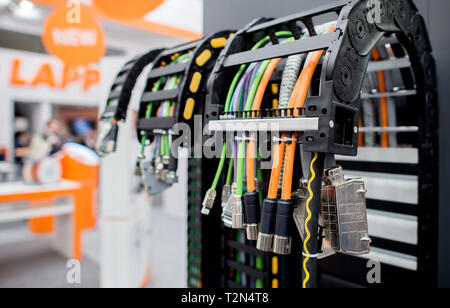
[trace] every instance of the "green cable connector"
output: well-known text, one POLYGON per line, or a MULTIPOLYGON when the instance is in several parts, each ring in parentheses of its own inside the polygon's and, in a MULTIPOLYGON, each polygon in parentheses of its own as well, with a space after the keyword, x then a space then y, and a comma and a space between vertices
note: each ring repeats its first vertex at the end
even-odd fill
MULTIPOLYGON (((170 156, 170 151, 169 136, 167 135, 163 135, 162 138, 161 151, 161 155, 164 156, 170 156)), ((177 76, 172 76, 169 82, 168 89, 168 90, 172 90, 176 88, 178 83, 179 77, 177 76)), ((166 101, 165 104, 165 108, 163 113, 163 117, 170 117, 171 101, 166 101)))
MULTIPOLYGON (((163 139, 160 145, 162 150, 161 152, 163 156, 171 155, 170 154, 170 148, 168 140, 168 136, 163 136, 162 140, 163 139), (164 151, 164 155, 163 154, 164 151)), ((172 64, 176 64, 181 62, 184 63, 190 60, 191 54, 187 53, 180 56, 170 63, 172 64)), ((155 92, 159 91, 164 80, 164 77, 160 77, 155 84, 151 92, 155 92)), ((145 118, 148 119, 150 118, 153 112, 154 102, 150 102, 147 107, 145 118)), ((144 156, 145 148, 148 137, 146 133, 141 140, 141 156, 144 156)), ((176 86, 178 84, 179 78, 178 76, 172 76, 170 82, 170 90, 173 90, 176 86)), ((167 107, 163 115, 166 117, 170 116, 170 105, 168 109, 167 107)))
MULTIPOLYGON (((239 81, 248 65, 243 63, 235 76, 229 89, 226 100, 224 110, 226 111, 228 110, 236 87, 239 81)), ((223 145, 224 150, 222 151, 222 155, 216 174, 215 178, 218 181, 214 181, 213 184, 219 181, 223 171, 223 167, 225 162, 225 158, 227 149, 227 144, 225 141, 223 145)), ((252 51, 260 48, 264 45, 270 41, 270 37, 266 36, 261 40, 253 46, 252 51)), ((289 31, 281 31, 274 34, 278 37, 291 37, 294 35, 289 31)), ((217 187, 217 184, 211 187, 214 191, 217 187)))
MULTIPOLYGON (((150 102, 147 106, 147 108, 145 118, 148 119, 151 117, 153 110, 154 102, 150 102)), ((142 138, 141 141, 141 156, 144 156, 145 148, 148 137, 146 133, 142 138)), ((162 77, 160 78, 159 78, 152 89, 152 92, 158 92, 162 84, 164 78, 162 77)))
MULTIPOLYGON (((245 104, 245 111, 251 111, 256 94, 260 85, 262 79, 269 65, 272 60, 265 60, 260 67, 251 86, 250 91, 245 104)), ((244 174, 243 170, 245 165, 245 150, 246 141, 239 141, 238 160, 238 168, 236 181, 237 183, 237 196, 243 196, 243 190, 244 174)), ((281 43, 286 43, 291 42, 295 39, 289 38, 281 43)))
MULTIPOLYGON (((141 156, 144 156, 145 148, 148 138, 147 134, 146 134, 142 137, 141 146, 141 156)), ((153 111, 153 103, 149 103, 151 104, 148 104, 146 113, 145 117, 146 119, 150 118, 153 111)))

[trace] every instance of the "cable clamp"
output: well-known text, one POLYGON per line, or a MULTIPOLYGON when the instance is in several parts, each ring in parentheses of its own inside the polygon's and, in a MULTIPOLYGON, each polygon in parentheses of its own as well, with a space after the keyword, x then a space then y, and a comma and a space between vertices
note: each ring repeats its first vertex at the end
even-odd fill
POLYGON ((254 138, 249 137, 245 136, 236 136, 235 139, 235 141, 240 141, 245 142, 256 141, 256 139, 254 138))
POLYGON ((167 130, 159 129, 154 129, 153 132, 155 135, 167 135, 169 132, 167 130))
POLYGON ((219 119, 222 120, 236 119, 237 117, 234 115, 230 114, 227 114, 219 116, 219 119))
POLYGON ((299 139, 290 138, 286 137, 284 138, 273 137, 273 143, 277 143, 281 142, 288 143, 297 142, 298 140, 299 139))
POLYGON ((319 254, 307 254, 304 252, 302 252, 302 255, 305 257, 307 257, 311 259, 315 259, 319 257, 321 255, 319 254))

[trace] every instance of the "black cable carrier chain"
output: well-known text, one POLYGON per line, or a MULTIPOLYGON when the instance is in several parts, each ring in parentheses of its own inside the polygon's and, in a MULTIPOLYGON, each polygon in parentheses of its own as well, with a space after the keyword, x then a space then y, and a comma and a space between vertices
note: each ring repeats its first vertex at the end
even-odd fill
POLYGON ((221 31, 197 41, 181 45, 174 48, 162 51, 154 61, 153 66, 147 77, 147 85, 141 99, 137 125, 138 136, 145 134, 151 138, 160 131, 169 131, 178 123, 186 123, 193 129, 194 119, 195 115, 203 115, 205 88, 206 82, 213 67, 232 31, 221 31), (153 115, 149 118, 145 117, 148 104, 162 102, 168 100, 174 100, 174 109, 173 116, 167 117, 157 117, 153 115), (160 77, 170 77, 177 74, 182 75, 181 80, 176 89, 170 90, 163 90, 152 92, 153 85, 160 77), (185 63, 170 64, 172 57, 181 55, 191 52, 191 58, 185 63))
MULTIPOLYGON (((193 114, 204 114, 205 123, 228 116, 239 118, 255 115, 243 113, 221 113, 227 89, 239 65, 320 50, 327 50, 322 67, 319 95, 308 97, 306 106, 300 110, 302 116, 319 118, 319 131, 300 134, 305 151, 349 155, 356 155, 357 149, 359 114, 361 107, 360 92, 369 61, 371 51, 383 37, 394 34, 398 40, 398 50, 405 48, 409 56, 417 89, 417 99, 422 116, 419 121, 419 241, 424 247, 420 249, 418 257, 418 271, 424 279, 437 281, 437 229, 438 163, 438 116, 435 63, 424 20, 410 0, 379 0, 379 20, 371 24, 367 18, 373 9, 370 0, 347 0, 316 8, 307 12, 273 20, 261 19, 255 21, 229 39, 228 32, 221 34, 229 40, 224 49, 211 49, 213 61, 209 59, 207 71, 200 70, 194 61, 215 37, 220 39, 219 35, 168 50, 155 50, 126 64, 115 81, 103 119, 125 120, 127 109, 136 80, 144 68, 152 63, 153 67, 148 76, 149 83, 162 76, 184 74, 178 90, 143 93, 138 123, 139 137, 142 131, 152 137, 154 129, 171 129, 174 123, 181 121, 192 125, 192 120, 184 119, 182 110, 189 98, 196 100, 193 114), (174 117, 144 119, 145 107, 149 102, 163 101, 169 99, 176 99, 174 117), (333 12, 338 15, 336 31, 325 35, 315 35, 312 18, 333 12), (192 59, 188 63, 156 67, 160 59, 193 49, 192 59), (275 33, 282 30, 291 31, 296 41, 280 45, 275 33), (194 95, 189 88, 194 72, 199 72, 203 75, 198 92, 194 95), (273 45, 249 52, 251 45, 268 35, 273 45), (298 25, 299 21, 303 23, 312 37, 301 38, 302 32, 298 25), (117 99, 117 105, 110 104, 117 99)), ((205 288, 220 274, 203 270, 205 288)), ((262 110, 257 114, 261 118, 280 116, 274 110, 262 110)), ((205 193, 202 181, 198 181, 189 188, 205 193)), ((203 161, 201 170, 213 168, 215 164, 203 161)), ((203 239, 203 246, 213 243, 214 239, 203 239)), ((212 225, 201 227, 207 231, 212 225)))
POLYGON ((378 20, 371 23, 367 18, 373 9, 370 0, 347 0, 323 6, 304 13, 274 20, 261 19, 255 21, 239 32, 232 38, 219 59, 209 80, 205 114, 205 122, 219 119, 230 80, 234 76, 237 66, 271 59, 320 50, 326 50, 326 55, 322 67, 319 96, 308 96, 304 116, 319 118, 319 130, 315 132, 307 132, 303 133, 305 151, 338 154, 352 156, 357 155, 359 117, 361 106, 360 93, 370 58, 370 52, 386 34, 395 34, 411 55, 411 60, 418 73, 425 75, 421 80, 427 80, 427 89, 435 85, 434 68, 434 61, 431 55, 431 49, 423 19, 418 13, 416 8, 410 0, 380 0, 378 20), (333 12, 338 15, 335 32, 314 36, 312 18, 333 12), (291 31, 297 40, 286 44, 279 44, 273 34, 282 30, 291 31), (253 43, 267 35, 272 39, 273 46, 248 51, 253 43), (309 31, 310 37, 300 38, 301 31, 297 24, 301 21, 309 31))
POLYGON ((105 110, 101 117, 102 120, 113 119, 117 121, 125 121, 126 119, 128 108, 132 95, 133 90, 140 75, 145 68, 155 60, 162 50, 163 49, 155 49, 157 50, 152 50, 145 54, 134 58, 123 66, 112 85, 110 94, 107 100, 107 105, 105 110))
MULTIPOLYGON (((371 50, 386 37, 396 35, 392 47, 397 56, 406 50, 411 62, 411 68, 400 69, 404 78, 413 73, 417 92, 414 98, 420 115, 418 144, 419 150, 419 242, 423 247, 418 254, 418 273, 421 279, 437 282, 437 211, 436 207, 438 192, 438 115, 436 70, 432 50, 424 20, 411 0, 379 0, 379 16, 371 16, 378 20, 372 24, 367 17, 374 11, 370 0, 342 1, 306 12, 275 20, 262 19, 255 21, 237 33, 229 43, 218 61, 208 82, 208 93, 205 114, 205 121, 235 118, 239 119, 250 115, 246 112, 222 113, 226 92, 239 65, 270 59, 325 49, 326 53, 322 68, 319 96, 308 97, 304 112, 305 117, 319 117, 319 130, 315 132, 306 132, 300 135, 305 151, 348 155, 353 156, 357 154, 359 117, 361 106, 360 95, 364 77, 369 63, 371 50), (301 33, 297 23, 301 20, 312 35, 312 17, 334 12, 339 15, 335 33, 300 39, 301 33), (282 30, 290 30, 297 41, 279 45, 274 33, 282 30), (249 51, 252 45, 268 34, 274 46, 249 51)), ((257 114, 258 118, 272 117, 263 110, 257 114)))

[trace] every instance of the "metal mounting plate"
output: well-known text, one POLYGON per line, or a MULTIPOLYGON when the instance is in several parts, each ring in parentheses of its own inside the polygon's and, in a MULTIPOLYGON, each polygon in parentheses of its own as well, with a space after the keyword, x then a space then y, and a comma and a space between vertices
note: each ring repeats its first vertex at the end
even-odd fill
POLYGON ((236 132, 246 132, 269 131, 294 131, 298 132, 307 131, 318 131, 319 127, 319 118, 276 118, 272 119, 240 119, 220 120, 210 121, 207 128, 211 131, 236 132))

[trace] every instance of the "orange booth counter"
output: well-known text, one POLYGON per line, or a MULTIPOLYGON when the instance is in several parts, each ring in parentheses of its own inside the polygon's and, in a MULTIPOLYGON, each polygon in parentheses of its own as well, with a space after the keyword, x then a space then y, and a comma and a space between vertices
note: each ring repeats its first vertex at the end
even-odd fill
POLYGON ((30 231, 35 234, 44 234, 55 233, 55 248, 68 258, 81 259, 83 255, 82 248, 82 234, 85 230, 94 228, 96 226, 98 190, 98 182, 99 160, 97 154, 85 147, 75 144, 68 144, 63 147, 59 157, 62 170, 62 178, 59 182, 52 184, 28 184, 21 182, 0 184, 0 223, 24 220, 29 220, 30 231))

